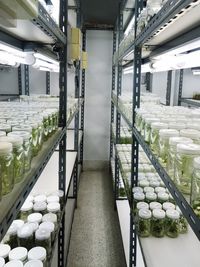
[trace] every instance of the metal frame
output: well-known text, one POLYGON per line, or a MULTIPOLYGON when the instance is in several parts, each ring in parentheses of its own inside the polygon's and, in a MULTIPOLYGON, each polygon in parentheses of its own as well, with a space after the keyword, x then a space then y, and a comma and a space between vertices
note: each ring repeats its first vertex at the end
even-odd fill
POLYGON ((50 95, 50 72, 46 72, 46 94, 49 95, 50 95))
POLYGON ((181 102, 182 95, 183 83, 183 77, 184 71, 182 68, 180 71, 179 81, 179 85, 178 100, 178 106, 182 106, 181 105, 182 100, 181 102))
POLYGON ((29 66, 28 65, 24 65, 24 77, 25 91, 25 95, 29 96, 30 92, 29 87, 29 66))
POLYGON ((150 92, 152 92, 152 74, 149 72, 147 72, 146 75, 146 90, 150 92))
POLYGON ((19 95, 22 95, 22 66, 21 64, 18 68, 18 87, 19 95))
POLYGON ((172 80, 172 70, 170 70, 169 72, 168 70, 167 77, 167 81, 166 96, 166 106, 170 106, 171 94, 172 80))

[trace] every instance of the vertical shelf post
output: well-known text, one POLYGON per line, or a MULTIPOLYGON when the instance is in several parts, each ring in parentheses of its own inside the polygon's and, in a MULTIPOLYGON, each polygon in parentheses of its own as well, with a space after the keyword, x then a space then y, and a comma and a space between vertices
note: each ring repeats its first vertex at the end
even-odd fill
POLYGON ((25 81, 25 95, 29 96, 30 95, 29 80, 29 66, 28 65, 24 65, 24 73, 25 77, 24 75, 25 81))
POLYGON ((19 95, 22 95, 22 66, 20 63, 20 66, 18 68, 18 87, 19 95))
POLYGON ((150 72, 147 72, 146 75, 146 89, 148 92, 152 92, 152 86, 151 79, 152 77, 150 76, 152 76, 150 72))
POLYGON ((178 99, 178 106, 181 106, 182 90, 183 90, 183 79, 184 71, 182 68, 180 71, 179 84, 178 99))
POLYGON ((170 70, 169 72, 168 70, 167 77, 167 82, 166 97, 166 106, 170 106, 171 93, 172 81, 172 70, 170 70))
POLYGON ((48 70, 46 73, 46 94, 49 95, 50 95, 50 73, 48 70))
MULTIPOLYGON (((67 123, 67 55, 67 42, 60 50, 59 57, 60 55, 60 63, 59 86, 60 90, 59 107, 59 126, 65 128, 67 123)), ((66 163, 67 133, 65 133, 59 144, 59 189, 64 191, 64 197, 66 192, 66 163)), ((58 238, 58 267, 64 267, 65 265, 65 213, 62 220, 58 238)), ((59 25, 61 30, 65 35, 67 37, 68 12, 68 0, 60 0, 60 16, 59 25)))

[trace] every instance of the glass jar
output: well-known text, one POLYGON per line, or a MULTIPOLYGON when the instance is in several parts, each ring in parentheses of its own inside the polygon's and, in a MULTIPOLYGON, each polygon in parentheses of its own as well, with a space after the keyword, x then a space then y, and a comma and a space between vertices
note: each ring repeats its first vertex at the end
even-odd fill
POLYGON ((4 258, 0 257, 0 267, 4 267, 5 266, 5 262, 4 258))
POLYGON ((33 157, 37 155, 39 151, 39 147, 38 143, 39 135, 38 123, 36 122, 29 122, 29 125, 28 126, 32 128, 32 153, 33 157))
POLYGON ((42 261, 38 260, 31 260, 27 262, 26 262, 24 266, 25 267, 44 267, 44 263, 43 265, 42 261))
POLYGON ((150 210, 158 209, 162 209, 162 205, 158 202, 152 202, 149 204, 150 210))
POLYGON ((166 167, 168 155, 169 149, 169 138, 172 137, 177 137, 179 136, 179 132, 177 130, 169 129, 161 129, 159 132, 159 160, 161 164, 165 167, 166 167))
POLYGON ((162 206, 163 208, 163 210, 167 211, 168 209, 175 210, 175 205, 173 203, 169 202, 164 202, 162 206))
POLYGON ((179 207, 177 205, 176 209, 179 213, 180 217, 179 222, 179 232, 180 234, 184 234, 188 232, 188 223, 186 219, 183 215, 179 207))
POLYGON ((17 233, 18 228, 16 224, 11 224, 11 225, 8 230, 4 238, 4 244, 8 244, 10 247, 12 249, 18 246, 18 242, 17 233))
POLYGON ((11 225, 14 224, 16 225, 18 229, 22 227, 24 225, 24 221, 20 219, 17 219, 16 221, 15 219, 11 225))
POLYGON ((23 267, 23 265, 22 261, 18 260, 11 260, 13 261, 8 261, 10 262, 6 263, 4 267, 23 267))
POLYGON ((46 196, 45 194, 39 194, 34 197, 34 201, 35 203, 38 202, 46 202, 47 197, 46 196))
POLYGON ((0 142, 8 142, 12 144, 13 148, 13 156, 14 174, 14 180, 15 184, 20 182, 23 180, 24 176, 24 156, 23 141, 22 137, 18 136, 6 136, 4 137, 0 137, 0 142))
POLYGON ((160 192, 157 194, 158 200, 158 202, 162 204, 165 202, 168 202, 169 200, 169 194, 168 193, 160 192))
POLYGON ((151 133, 150 142, 150 146, 153 152, 158 155, 159 153, 159 130, 163 129, 167 129, 168 128, 168 124, 159 122, 155 122, 151 124, 151 133))
POLYGON ((54 223, 55 227, 55 231, 56 233, 58 228, 57 215, 53 213, 48 213, 44 215, 42 219, 42 222, 50 222, 54 223))
POLYGON ((9 258, 9 254, 11 250, 10 246, 7 244, 0 244, 0 257, 1 257, 6 261, 4 262, 8 262, 9 258))
POLYGON ((192 129, 184 129, 180 131, 180 136, 185 137, 192 139, 194 143, 199 144, 200 144, 200 131, 192 129))
POLYGON ((49 117, 48 113, 43 113, 42 116, 43 116, 43 120, 44 134, 44 139, 45 141, 48 140, 49 134, 49 128, 50 126, 49 121, 49 117))
POLYGON ((146 209, 140 209, 138 215, 138 235, 141 237, 148 237, 150 235, 151 229, 151 217, 152 215, 150 210, 146 209))
POLYGON ((47 265, 46 259, 47 255, 46 249, 44 247, 39 246, 32 248, 28 253, 28 260, 38 260, 42 261, 44 267, 48 266, 47 265))
POLYGON ((52 246, 53 246, 55 239, 55 226, 53 222, 44 222, 40 224, 39 229, 43 229, 48 230, 51 234, 51 240, 52 246))
POLYGON ((43 121, 39 119, 35 119, 30 122, 37 123, 38 135, 38 150, 39 152, 42 148, 43 143, 44 139, 44 132, 43 121))
POLYGON ((18 239, 18 244, 22 247, 24 247, 28 249, 29 251, 34 245, 34 241, 33 228, 28 224, 26 224, 23 226, 19 229, 18 229, 17 233, 18 239))
POLYGON ((196 157, 195 159, 194 157, 193 165, 194 169, 193 173, 192 182, 191 190, 190 203, 196 215, 200 218, 200 157, 196 157))
POLYGON ((146 192, 145 199, 147 203, 152 203, 150 202, 156 201, 157 197, 157 194, 152 192, 148 192, 147 194, 146 192))
POLYGON ((133 211, 135 215, 136 211, 137 203, 145 200, 145 194, 143 193, 134 193, 133 196, 133 211))
POLYGON ((47 206, 46 202, 36 202, 33 206, 33 210, 34 212, 38 212, 42 214, 43 216, 47 211, 47 206))
POLYGON ((57 195, 59 197, 60 201, 59 201, 61 205, 61 207, 64 207, 65 203, 65 199, 64 192, 63 190, 59 190, 55 191, 52 195, 57 195))
POLYGON ((42 214, 40 213, 33 213, 31 214, 27 217, 27 221, 30 223, 34 222, 41 223, 42 219, 42 214))
POLYGON ((49 203, 47 206, 47 210, 48 212, 56 214, 57 216, 58 221, 60 221, 61 217, 60 219, 61 215, 60 204, 56 202, 52 203, 49 203))
POLYGON ((27 221, 27 217, 31 214, 33 213, 33 203, 28 201, 25 201, 23 205, 20 210, 20 219, 24 221, 27 221))
POLYGON ((191 190, 191 184, 193 169, 193 159, 199 155, 200 155, 200 145, 192 144, 178 144, 177 147, 177 152, 175 162, 175 182, 177 186, 181 192, 186 194, 190 194, 191 190))
POLYGON ((42 229, 38 229, 35 233, 35 238, 36 246, 38 246, 42 247, 46 249, 47 257, 47 259, 49 259, 51 255, 51 233, 47 230, 42 229))
POLYGON ((144 139, 148 144, 150 143, 151 129, 151 124, 155 122, 159 122, 159 118, 147 118, 145 119, 144 132, 144 139))
POLYGON ((151 228, 151 232, 152 236, 157 237, 164 237, 165 233, 165 212, 163 210, 159 209, 154 209, 152 212, 151 228))
POLYGON ((10 131, 11 133, 11 125, 9 124, 0 124, 0 131, 6 132, 7 135, 10 131))
POLYGON ((14 160, 13 155, 13 147, 11 143, 5 142, 0 142, 0 168, 1 172, 0 173, 2 185, 2 196, 6 195, 11 192, 14 186, 14 171, 13 164, 14 160))
POLYGON ((14 131, 10 133, 9 132, 8 136, 21 136, 23 139, 24 156, 25 173, 29 171, 31 167, 32 151, 32 147, 31 142, 32 144, 31 138, 32 138, 30 133, 25 131, 14 131))
POLYGON ((26 261, 28 252, 26 248, 24 247, 18 247, 13 249, 12 249, 9 254, 9 259, 10 261, 17 260, 21 261, 23 263, 27 262, 26 261))
POLYGON ((166 218, 165 229, 166 235, 172 238, 174 238, 178 237, 179 233, 179 222, 180 216, 178 211, 173 209, 168 209, 166 212, 166 218))
POLYGON ((166 168, 169 175, 172 180, 174 180, 175 162, 175 157, 177 150, 177 144, 184 143, 182 144, 186 144, 193 143, 193 140, 189 138, 185 137, 170 137, 169 142, 169 149, 168 153, 167 164, 166 168))

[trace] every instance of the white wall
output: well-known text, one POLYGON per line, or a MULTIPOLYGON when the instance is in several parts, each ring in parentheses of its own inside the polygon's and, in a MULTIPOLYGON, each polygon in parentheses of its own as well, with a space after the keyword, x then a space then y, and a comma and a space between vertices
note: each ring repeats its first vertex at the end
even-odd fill
POLYGON ((0 71, 0 93, 3 94, 18 94, 18 69, 16 68, 14 68, 9 70, 4 71, 0 71))
POLYGON ((193 95, 193 93, 200 93, 200 76, 198 75, 193 75, 191 69, 185 69, 184 71, 183 82, 183 86, 182 97, 192 97, 193 95))
POLYGON ((101 162, 102 163, 109 160, 109 154, 110 114, 111 96, 112 52, 112 32, 104 31, 87 31, 87 41, 88 61, 88 68, 86 72, 86 81, 85 104, 85 132, 84 153, 85 167, 87 168, 92 162, 92 164, 101 162))
POLYGON ((166 102, 166 96, 167 80, 167 72, 156 72, 158 73, 153 73, 152 86, 152 92, 156 94, 161 97, 161 102, 165 104, 166 102))

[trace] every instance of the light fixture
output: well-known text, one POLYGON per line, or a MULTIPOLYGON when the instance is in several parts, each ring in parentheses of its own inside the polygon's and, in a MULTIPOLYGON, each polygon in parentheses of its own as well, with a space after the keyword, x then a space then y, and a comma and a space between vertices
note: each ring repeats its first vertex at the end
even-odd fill
POLYGON ((32 66, 37 69, 44 71, 57 72, 59 72, 59 62, 47 56, 40 53, 34 53, 35 62, 34 63, 32 66))

